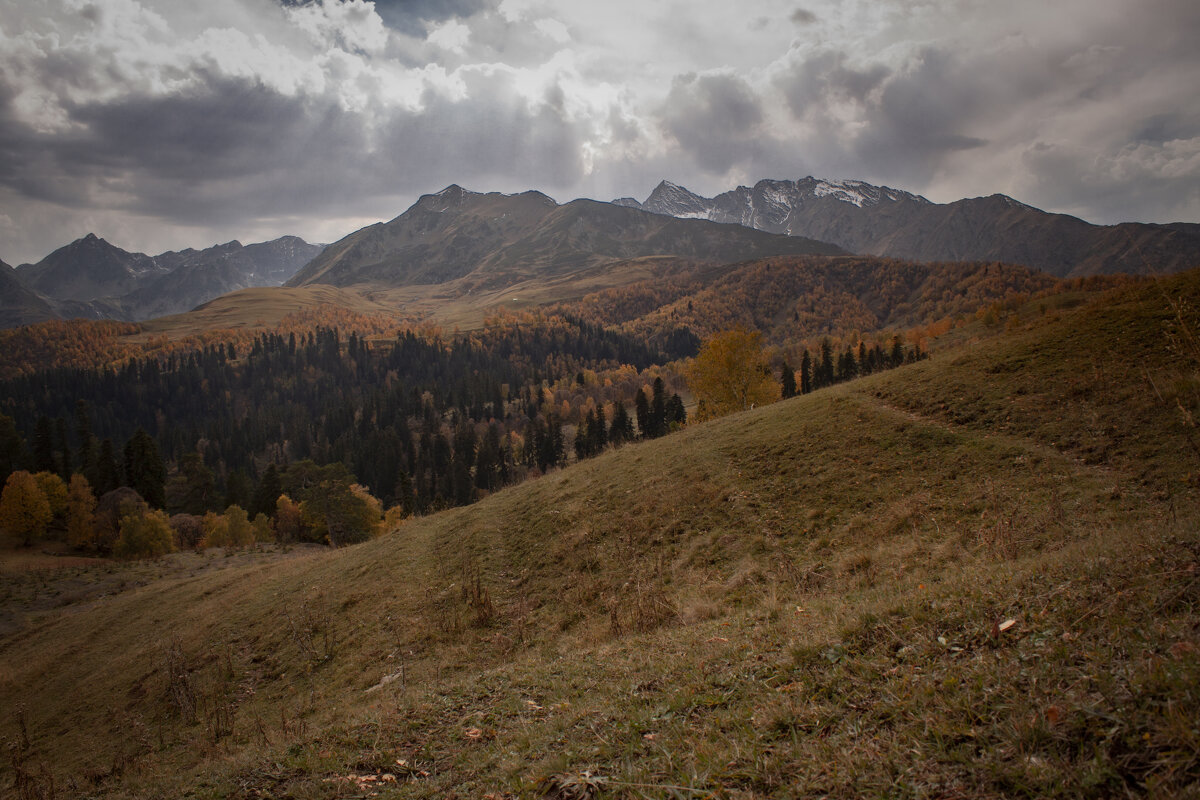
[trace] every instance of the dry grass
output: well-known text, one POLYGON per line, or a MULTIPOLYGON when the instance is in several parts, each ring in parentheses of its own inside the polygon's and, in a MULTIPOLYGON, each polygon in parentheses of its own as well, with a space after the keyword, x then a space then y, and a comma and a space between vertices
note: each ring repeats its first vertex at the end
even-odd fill
MULTIPOLYGON (((42 615, 0 641, 0 709, 25 703, 24 732, 12 712, 0 728, 17 746, 24 781, 53 780, 61 796, 133 797, 582 796, 612 797, 893 796, 930 797, 1176 795, 1196 792, 1200 775, 1200 548, 1195 459, 1175 410, 1158 400, 1139 370, 1155 376, 1175 368, 1158 327, 1167 312, 1156 292, 1141 290, 1054 319, 1036 318, 999 339, 898 370, 621 449, 343 551, 237 564, 197 575, 171 573, 127 591, 42 615)), ((1197 298, 1200 273, 1166 281, 1167 290, 1197 298)))

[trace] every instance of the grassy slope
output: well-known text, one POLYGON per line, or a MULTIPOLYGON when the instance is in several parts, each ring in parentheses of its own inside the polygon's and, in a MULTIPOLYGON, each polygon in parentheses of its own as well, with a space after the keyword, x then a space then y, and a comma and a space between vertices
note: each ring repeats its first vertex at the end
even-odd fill
MULTIPOLYGON (((0 642, 0 709, 24 703, 31 787, 43 763, 74 796, 417 796, 567 793, 592 782, 607 796, 1034 796, 1196 792, 1200 774, 1200 564, 1195 453, 1169 401, 1188 379, 1167 353, 1162 329, 1169 316, 1157 285, 1072 312, 1036 318, 1029 328, 912 366, 625 448, 350 549, 177 577, 42 617, 0 642), (195 722, 181 722, 172 692, 195 698, 195 722), (385 773, 398 782, 349 782, 344 776, 385 773), (223 721, 235 705, 233 735, 218 738, 223 721), (463 590, 478 580, 487 599, 463 590)), ((1200 272, 1162 284, 1200 308, 1200 272)), ((17 713, 0 723, 19 739, 17 713)))

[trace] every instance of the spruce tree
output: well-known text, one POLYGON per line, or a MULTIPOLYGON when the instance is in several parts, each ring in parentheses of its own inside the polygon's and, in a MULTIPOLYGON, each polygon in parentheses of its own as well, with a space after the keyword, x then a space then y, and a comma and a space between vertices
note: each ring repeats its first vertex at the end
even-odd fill
POLYGON ((64 482, 68 482, 73 471, 72 456, 67 434, 67 423, 63 417, 58 417, 55 422, 55 449, 56 473, 64 482))
POLYGON ((154 440, 144 429, 139 428, 127 444, 125 450, 125 470, 127 484, 141 495, 152 508, 163 508, 165 504, 165 469, 154 440))
POLYGON ((795 396, 797 392, 795 374, 788 362, 784 361, 782 368, 781 376, 782 396, 785 399, 795 396))
POLYGON ((832 354, 832 344, 827 337, 821 341, 820 358, 820 362, 817 368, 819 375, 819 380, 814 380, 815 388, 820 388, 826 386, 832 385, 834 381, 834 366, 832 354))
POLYGON ((652 438, 650 431, 650 405, 643 388, 638 393, 635 399, 635 410, 639 434, 643 439, 648 438, 652 438))
POLYGON ((686 424, 687 418, 687 414, 682 400, 678 394, 674 393, 667 404, 667 422, 669 426, 682 426, 686 424))
POLYGON ((660 437, 666 433, 666 406, 665 387, 661 377, 655 377, 652 388, 652 397, 649 415, 650 437, 655 438, 660 437))
POLYGON ((0 413, 0 485, 7 481, 10 474, 22 468, 26 460, 24 443, 17 431, 14 420, 6 415, 0 413))
POLYGON ((105 438, 101 444, 97 467, 97 479, 95 487, 97 496, 100 497, 122 485, 120 471, 115 455, 112 439, 105 438))
POLYGON ((807 394, 811 392, 813 388, 812 383, 812 367, 810 354, 806 348, 802 355, 800 370, 800 394, 807 394))
POLYGON ((272 461, 265 470, 254 495, 252 511, 253 515, 264 514, 272 518, 277 510, 277 501, 279 496, 283 491, 276 466, 272 461))
POLYGON ((52 472, 57 474, 58 470, 54 456, 54 449, 52 425, 50 419, 45 415, 41 415, 36 424, 33 444, 34 472, 52 472))
POLYGON ((632 423, 627 411, 622 403, 618 402, 614 406, 613 417, 609 433, 609 439, 615 447, 634 439, 632 423))
POLYGON ((79 461, 78 470, 94 485, 96 478, 97 455, 95 438, 93 434, 89 406, 85 400, 80 399, 76 404, 75 417, 75 432, 79 447, 79 461))

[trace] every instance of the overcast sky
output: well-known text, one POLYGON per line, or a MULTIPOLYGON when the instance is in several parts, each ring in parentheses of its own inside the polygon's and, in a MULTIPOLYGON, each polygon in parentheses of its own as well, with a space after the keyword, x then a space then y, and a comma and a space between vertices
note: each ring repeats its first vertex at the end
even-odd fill
POLYGON ((154 252, 239 239, 246 243, 293 232, 311 241, 333 241, 365 224, 396 216, 418 197, 453 182, 478 191, 539 189, 558 199, 645 196, 663 177, 707 195, 764 178, 856 178, 914 191, 940 202, 1001 191, 1033 205, 1095 221, 1200 221, 1200 2, 1190 0, 806 0, 800 4, 767 0, 557 0, 0 0, 0 260, 33 261, 90 230, 125 249, 154 252))

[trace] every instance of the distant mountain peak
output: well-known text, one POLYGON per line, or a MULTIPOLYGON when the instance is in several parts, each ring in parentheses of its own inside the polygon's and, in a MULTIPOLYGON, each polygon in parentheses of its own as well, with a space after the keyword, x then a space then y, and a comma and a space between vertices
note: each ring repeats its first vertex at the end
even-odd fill
POLYGON ((1171 271, 1193 267, 1200 242, 1200 226, 1154 226, 1131 223, 1120 226, 1095 226, 1069 215, 1048 213, 1000 193, 941 204, 914 193, 853 179, 827 179, 808 176, 795 180, 760 180, 752 187, 740 186, 709 199, 664 179, 643 204, 627 197, 613 203, 682 218, 698 218, 830 242, 852 252, 921 261, 996 261, 1024 265, 1062 277, 1115 272, 1144 273, 1146 266, 1130 245, 1131 240, 1162 253, 1159 269, 1171 271))
POLYGON ((656 213, 666 213, 671 216, 682 217, 708 218, 706 213, 712 201, 694 193, 684 187, 663 179, 651 193, 642 207, 656 213), (659 209, 672 209, 668 212, 659 209))

